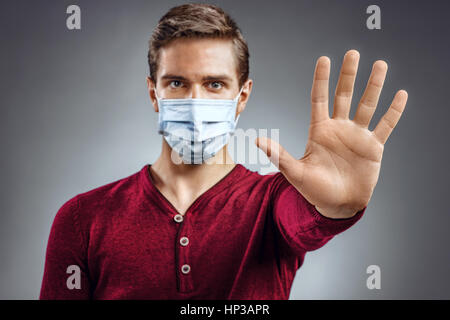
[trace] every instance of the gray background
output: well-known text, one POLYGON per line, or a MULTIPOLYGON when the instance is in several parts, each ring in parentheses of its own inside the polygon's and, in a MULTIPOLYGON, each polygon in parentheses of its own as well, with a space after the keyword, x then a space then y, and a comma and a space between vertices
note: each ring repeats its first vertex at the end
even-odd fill
MULTIPOLYGON (((236 19, 248 42, 251 56, 250 76, 255 81, 251 99, 239 121, 239 128, 281 128, 280 141, 296 157, 302 157, 306 142, 310 113, 309 97, 315 60, 322 55, 328 55, 332 62, 330 93, 334 91, 343 54, 349 49, 358 49, 361 57, 353 104, 352 116, 364 88, 373 62, 383 58, 390 66, 377 111, 370 127, 372 129, 389 106, 395 92, 400 89, 408 90, 409 99, 405 113, 386 145, 379 181, 365 215, 354 227, 336 237, 321 249, 307 254, 304 266, 297 272, 290 299, 450 299, 450 272, 448 189, 448 135, 446 126, 450 115, 448 100, 450 1, 415 2, 409 1, 240 1, 215 1, 236 19), (381 7, 381 30, 367 30, 365 9, 373 3, 381 7), (381 267, 381 290, 369 290, 366 286, 366 267, 373 264, 381 267)), ((148 39, 159 18, 172 6, 183 3, 178 1, 14 1, 3 1, 0 20, 1 108, 1 124, 0 293, 0 299, 34 299, 38 297, 43 273, 45 251, 52 221, 57 211, 65 201, 77 194, 132 174, 158 158, 162 138, 156 133, 157 115, 153 110, 146 89, 148 39), (77 3, 81 8, 82 30, 72 31, 66 29, 66 7, 77 3)))

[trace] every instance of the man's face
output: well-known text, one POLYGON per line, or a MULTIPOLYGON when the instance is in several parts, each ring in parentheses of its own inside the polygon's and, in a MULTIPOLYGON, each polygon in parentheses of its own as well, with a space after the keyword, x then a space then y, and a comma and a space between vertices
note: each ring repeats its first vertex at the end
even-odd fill
MULTIPOLYGON (((189 98, 234 99, 240 91, 237 68, 237 62, 234 53, 232 41, 224 39, 194 39, 182 38, 173 41, 161 49, 156 79, 156 89, 158 97, 168 99, 189 98)), ((238 104, 237 115, 244 109, 252 87, 252 82, 249 78, 246 82, 238 104)), ((158 108, 153 89, 155 85, 151 79, 147 78, 149 92, 156 112, 158 108)))

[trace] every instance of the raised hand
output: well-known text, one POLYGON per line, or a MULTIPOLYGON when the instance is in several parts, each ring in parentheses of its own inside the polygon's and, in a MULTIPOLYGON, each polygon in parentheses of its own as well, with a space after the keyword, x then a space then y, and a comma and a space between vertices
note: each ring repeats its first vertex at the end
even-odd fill
POLYGON ((355 50, 350 50, 345 55, 335 93, 333 115, 329 118, 328 97, 330 62, 329 57, 319 57, 316 65, 311 95, 312 112, 305 155, 300 159, 295 159, 279 144, 267 138, 257 138, 256 145, 264 151, 290 183, 323 215, 332 218, 349 218, 368 205, 379 176, 384 145, 399 120, 407 102, 407 92, 401 89, 397 92, 390 107, 372 132, 368 126, 375 111, 387 71, 387 64, 381 60, 375 62, 364 93, 360 101, 353 120, 348 119, 359 60, 359 53, 355 50))

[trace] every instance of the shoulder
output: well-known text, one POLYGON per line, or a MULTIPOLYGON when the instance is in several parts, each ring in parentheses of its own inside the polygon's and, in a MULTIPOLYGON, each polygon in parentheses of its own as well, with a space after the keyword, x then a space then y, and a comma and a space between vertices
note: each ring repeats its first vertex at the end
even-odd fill
POLYGON ((119 197, 122 197, 128 194, 134 192, 138 188, 137 184, 139 183, 139 175, 141 174, 145 167, 144 168, 130 175, 113 181, 103 185, 99 186, 77 195, 81 203, 91 203, 102 202, 119 197))
POLYGON ((284 176, 278 171, 265 174, 261 174, 260 172, 248 169, 242 165, 238 163, 239 169, 239 174, 238 172, 235 187, 241 187, 246 186, 250 188, 262 188, 271 191, 277 189, 280 184, 285 182, 284 176))
POLYGON ((138 190, 139 190, 140 178, 147 166, 145 166, 137 172, 136 172, 127 176, 78 194, 66 201, 62 206, 60 211, 77 216, 75 217, 81 219, 89 218, 107 211, 110 209, 120 208, 121 204, 126 203, 131 198, 137 195, 138 190))

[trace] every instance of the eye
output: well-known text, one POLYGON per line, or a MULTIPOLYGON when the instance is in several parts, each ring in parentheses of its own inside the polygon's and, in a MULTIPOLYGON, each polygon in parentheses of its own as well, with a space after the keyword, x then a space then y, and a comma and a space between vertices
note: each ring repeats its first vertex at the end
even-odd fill
POLYGON ((210 87, 214 89, 221 89, 223 87, 223 83, 222 83, 218 81, 215 81, 210 83, 210 87))
POLYGON ((177 80, 174 80, 170 82, 170 86, 173 88, 177 88, 181 86, 181 81, 177 80))

